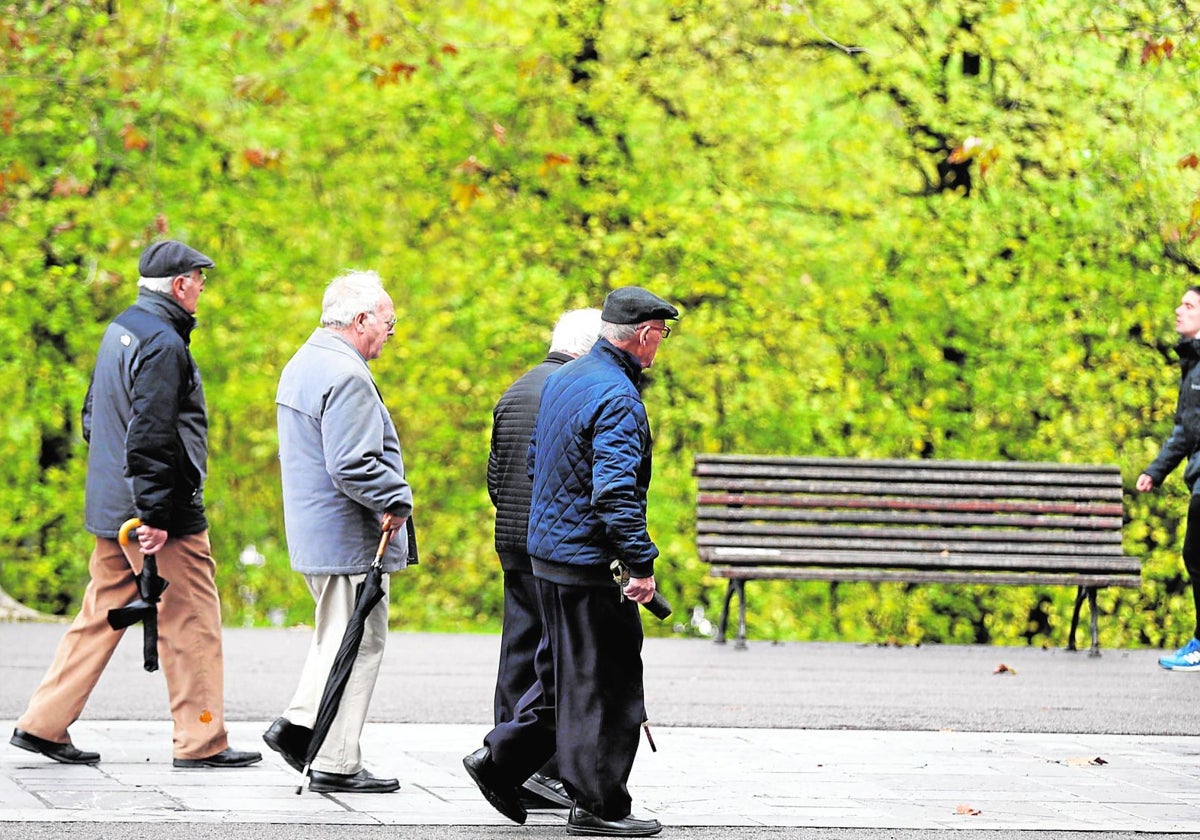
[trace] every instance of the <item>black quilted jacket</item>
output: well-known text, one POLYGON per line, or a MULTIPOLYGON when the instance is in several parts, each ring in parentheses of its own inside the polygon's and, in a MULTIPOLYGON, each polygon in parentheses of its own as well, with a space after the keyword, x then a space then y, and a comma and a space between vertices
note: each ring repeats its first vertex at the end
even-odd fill
POLYGON ((571 355, 551 351, 544 361, 524 374, 507 389, 495 406, 487 475, 489 495, 496 509, 495 546, 504 569, 530 571, 530 563, 526 550, 531 483, 527 470, 528 447, 534 427, 543 384, 550 373, 572 359, 571 355))

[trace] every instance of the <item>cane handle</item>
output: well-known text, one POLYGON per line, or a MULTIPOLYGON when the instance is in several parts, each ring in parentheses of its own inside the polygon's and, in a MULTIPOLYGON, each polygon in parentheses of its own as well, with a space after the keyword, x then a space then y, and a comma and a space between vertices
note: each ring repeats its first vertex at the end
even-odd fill
POLYGON ((139 527, 143 524, 139 518, 135 517, 124 522, 120 527, 118 534, 118 540, 121 546, 129 546, 129 532, 139 527))

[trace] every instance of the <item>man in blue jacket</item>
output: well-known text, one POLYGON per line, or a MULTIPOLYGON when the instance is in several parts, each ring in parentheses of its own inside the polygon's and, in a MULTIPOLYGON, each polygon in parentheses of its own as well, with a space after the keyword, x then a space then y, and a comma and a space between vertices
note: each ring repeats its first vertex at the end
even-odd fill
POLYGON ((484 738, 484 746, 464 759, 464 766, 491 804, 516 823, 527 818, 517 788, 556 750, 562 781, 574 804, 568 819, 568 832, 575 835, 650 836, 662 830, 657 820, 633 819, 627 786, 645 713, 641 656, 642 632, 637 603, 648 603, 655 594, 654 562, 659 553, 646 528, 646 502, 651 473, 651 433, 638 386, 643 369, 650 367, 678 312, 670 303, 637 286, 610 292, 602 309, 601 337, 589 353, 547 377, 529 451, 533 486, 529 522, 528 550, 546 614, 543 641, 551 656, 538 658, 538 682, 520 701, 513 720, 497 726, 484 738), (612 561, 623 561, 632 576, 622 592, 612 583, 612 561))
POLYGON ((108 610, 125 606, 140 594, 130 566, 142 567, 141 554, 155 554, 160 574, 169 584, 158 605, 158 642, 174 723, 173 766, 191 768, 243 767, 261 761, 261 753, 230 749, 224 720, 221 615, 203 495, 207 466, 207 414, 202 382, 189 348, 198 304, 212 260, 182 242, 167 240, 150 244, 139 258, 138 300, 110 323, 103 335, 83 409, 83 434, 89 445, 85 501, 85 526, 97 539, 89 565, 90 580, 79 612, 59 646, 54 661, 17 725, 10 743, 62 763, 95 764, 101 755, 74 747, 66 730, 78 717, 123 634, 108 626, 108 610), (117 536, 122 523, 135 517, 143 522, 137 529, 138 547, 120 545, 117 536))

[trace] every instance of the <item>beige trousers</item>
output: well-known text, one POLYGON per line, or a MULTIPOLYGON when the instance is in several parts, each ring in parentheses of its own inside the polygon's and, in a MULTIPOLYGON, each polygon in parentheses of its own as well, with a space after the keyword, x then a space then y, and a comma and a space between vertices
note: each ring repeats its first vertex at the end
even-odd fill
MULTIPOLYGON (((312 764, 312 769, 322 772, 345 774, 356 774, 363 766, 360 740, 382 660, 388 632, 388 597, 390 576, 385 574, 382 581, 384 597, 370 613, 365 624, 363 638, 336 716, 325 739, 312 764)), ((315 602, 315 631, 295 694, 283 717, 296 725, 309 727, 313 725, 329 674, 354 607, 356 585, 365 578, 365 574, 352 575, 303 575, 315 602)))
MULTIPOLYGON (((173 752, 174 758, 196 759, 210 756, 228 747, 223 704, 223 661, 220 605, 207 530, 199 534, 169 539, 156 556, 160 575, 169 583, 158 605, 159 655, 174 723, 173 752)), ((135 541, 124 550, 117 541, 98 537, 89 564, 90 580, 79 612, 57 648, 55 658, 16 726, 36 736, 57 743, 70 743, 68 727, 76 721, 125 631, 114 631, 107 622, 108 609, 125 606, 138 595, 130 565, 141 571, 142 560, 135 541)), ((132 627, 140 636, 141 624, 132 627)))

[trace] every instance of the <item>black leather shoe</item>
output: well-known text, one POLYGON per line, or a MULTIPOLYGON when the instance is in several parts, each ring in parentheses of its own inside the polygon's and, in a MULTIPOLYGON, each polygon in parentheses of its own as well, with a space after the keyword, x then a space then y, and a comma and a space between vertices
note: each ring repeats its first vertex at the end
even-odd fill
POLYGON ((17 728, 10 739, 10 744, 25 750, 41 754, 56 761, 66 764, 80 764, 89 765, 98 763, 100 759, 100 753, 80 750, 70 743, 62 744, 40 738, 17 728))
POLYGON ((531 794, 532 796, 522 796, 522 802, 532 801, 532 807, 545 808, 569 808, 573 805, 573 801, 567 793, 561 780, 539 773, 535 773, 522 784, 523 794, 531 794))
POLYGON ((339 792, 346 793, 389 793, 400 789, 398 779, 378 778, 364 768, 354 774, 341 774, 310 770, 309 791, 325 793, 339 792))
POLYGON ((225 750, 205 758, 191 759, 173 758, 173 766, 177 768, 232 768, 249 766, 260 761, 262 757, 261 753, 252 751, 242 751, 227 747, 225 750))
POLYGON ((485 746, 464 758, 463 763, 468 773, 484 796, 494 808, 511 820, 519 824, 525 824, 527 817, 527 813, 520 800, 520 795, 517 788, 500 778, 496 766, 492 760, 489 749, 485 746))
POLYGON ((618 820, 605 820, 583 809, 577 803, 572 808, 567 824, 567 833, 573 835, 625 837, 644 837, 658 834, 662 828, 658 820, 642 820, 627 816, 618 820))
POLYGON ((264 742, 273 750, 280 754, 290 767, 301 773, 304 768, 304 760, 312 734, 312 729, 296 725, 282 717, 275 720, 263 735, 264 742))

